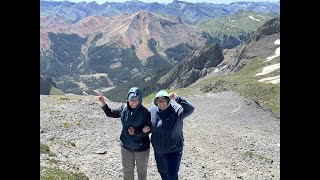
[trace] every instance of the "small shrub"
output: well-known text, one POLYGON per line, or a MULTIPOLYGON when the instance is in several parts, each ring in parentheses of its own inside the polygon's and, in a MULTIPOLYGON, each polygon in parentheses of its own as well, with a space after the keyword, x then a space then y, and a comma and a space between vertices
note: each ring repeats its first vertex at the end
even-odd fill
POLYGON ((246 157, 253 158, 257 158, 262 160, 266 160, 270 161, 270 158, 268 158, 259 154, 251 152, 252 151, 247 151, 242 154, 246 157))
POLYGON ((50 152, 49 147, 47 144, 44 144, 40 143, 40 154, 48 154, 50 152))
POLYGON ((64 122, 63 125, 65 128, 68 128, 72 126, 70 123, 66 122, 64 122))
POLYGON ((59 161, 55 159, 49 159, 49 162, 53 164, 58 164, 59 161))
POLYGON ((87 180, 89 179, 84 173, 80 172, 75 173, 73 172, 68 171, 56 168, 54 168, 40 167, 40 180, 55 180, 59 179, 76 180, 87 180))
POLYGON ((58 155, 54 154, 56 153, 50 152, 49 146, 46 144, 44 144, 40 143, 40 154, 48 154, 49 157, 55 157, 58 155))

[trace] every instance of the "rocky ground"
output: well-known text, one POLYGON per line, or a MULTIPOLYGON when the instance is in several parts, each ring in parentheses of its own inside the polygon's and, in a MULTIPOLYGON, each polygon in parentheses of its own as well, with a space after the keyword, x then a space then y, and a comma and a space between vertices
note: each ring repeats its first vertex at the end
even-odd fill
MULTIPOLYGON (((186 180, 237 179, 253 180, 280 179, 280 119, 276 118, 268 111, 258 106, 254 103, 233 92, 221 92, 223 93, 193 95, 186 98, 196 107, 194 113, 185 120, 184 128, 185 146, 179 173, 180 179, 186 180)), ((80 171, 86 174, 90 180, 97 180, 122 179, 122 169, 119 142, 119 138, 121 130, 120 119, 108 118, 101 109, 96 96, 81 96, 75 95, 53 96, 40 95, 41 104, 40 109, 40 142, 49 145, 50 151, 56 155, 40 154, 40 160, 41 166, 56 167, 72 171, 80 171)), ((153 151, 151 147, 148 171, 148 179, 160 180, 153 155, 153 151)), ((110 107, 116 107, 120 104, 109 102, 110 107)))

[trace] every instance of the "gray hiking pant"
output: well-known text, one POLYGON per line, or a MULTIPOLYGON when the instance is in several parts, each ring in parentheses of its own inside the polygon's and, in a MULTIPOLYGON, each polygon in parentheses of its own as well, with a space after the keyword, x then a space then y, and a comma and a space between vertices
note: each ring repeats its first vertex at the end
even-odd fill
POLYGON ((147 165, 149 157, 150 149, 150 148, 147 150, 139 152, 133 151, 128 150, 121 147, 121 151, 123 170, 123 176, 124 180, 134 180, 134 168, 136 163, 136 165, 138 177, 139 180, 146 180, 147 178, 147 165))

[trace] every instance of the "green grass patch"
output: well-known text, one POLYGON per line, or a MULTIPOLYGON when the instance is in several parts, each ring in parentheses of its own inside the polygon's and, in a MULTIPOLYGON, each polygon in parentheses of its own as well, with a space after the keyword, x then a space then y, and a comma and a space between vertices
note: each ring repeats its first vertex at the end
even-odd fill
POLYGON ((48 145, 46 144, 44 144, 40 143, 40 154, 48 154, 49 157, 56 157, 57 155, 55 153, 51 152, 48 145))
POLYGON ((280 60, 280 58, 275 58, 274 60, 267 62, 263 59, 256 58, 252 60, 245 66, 237 72, 228 74, 229 75, 218 77, 208 78, 198 82, 196 87, 200 87, 201 92, 212 92, 233 91, 237 92, 243 96, 256 102, 263 107, 271 110, 276 116, 280 116, 280 85, 271 83, 259 82, 258 80, 264 77, 270 77, 280 75, 280 70, 277 70, 271 73, 269 73, 263 76, 256 76, 256 74, 262 71, 262 68, 268 65, 278 63, 280 60))
POLYGON ((53 86, 52 85, 49 93, 49 95, 61 95, 66 94, 64 92, 57 88, 53 86))
POLYGON ((280 60, 280 58, 272 61, 266 62, 264 60, 258 59, 253 60, 250 62, 239 71, 231 75, 226 77, 226 80, 237 83, 240 85, 236 88, 234 90, 239 93, 243 96, 248 98, 258 103, 262 106, 266 108, 271 110, 274 114, 279 115, 280 113, 280 84, 276 84, 261 82, 257 81, 265 77, 271 77, 276 76, 281 74, 279 69, 263 76, 264 77, 258 76, 254 76, 258 73, 261 72, 262 68, 273 63, 278 63, 280 60))
POLYGON ((71 123, 65 122, 63 123, 63 127, 68 128, 69 128, 73 125, 71 123))
POLYGON ((77 173, 64 170, 63 170, 56 168, 40 167, 40 180, 58 180, 56 179, 63 180, 87 180, 89 179, 85 174, 81 172, 77 172, 77 173))
POLYGON ((243 154, 244 157, 255 158, 261 159, 262 160, 266 160, 270 161, 271 159, 257 153, 255 153, 251 151, 245 151, 243 154))
POLYGON ((46 154, 50 152, 49 147, 47 144, 44 144, 40 143, 40 154, 46 154))
POLYGON ((241 13, 237 13, 231 16, 227 16, 219 18, 215 18, 210 20, 205 21, 201 21, 195 25, 203 31, 209 32, 210 33, 220 38, 224 35, 231 35, 237 37, 242 34, 253 32, 257 30, 263 23, 270 19, 274 17, 273 15, 263 13, 259 13, 250 11, 242 11, 241 13))

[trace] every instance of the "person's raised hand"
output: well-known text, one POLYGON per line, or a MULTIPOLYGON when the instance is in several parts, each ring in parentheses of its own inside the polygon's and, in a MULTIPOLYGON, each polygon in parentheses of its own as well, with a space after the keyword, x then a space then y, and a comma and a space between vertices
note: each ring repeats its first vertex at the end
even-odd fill
POLYGON ((169 93, 169 98, 172 100, 176 100, 177 96, 178 95, 174 92, 170 92, 172 93, 169 93))
POLYGON ((99 92, 98 101, 102 103, 101 104, 103 107, 106 103, 104 99, 103 93, 100 91, 99 92))

